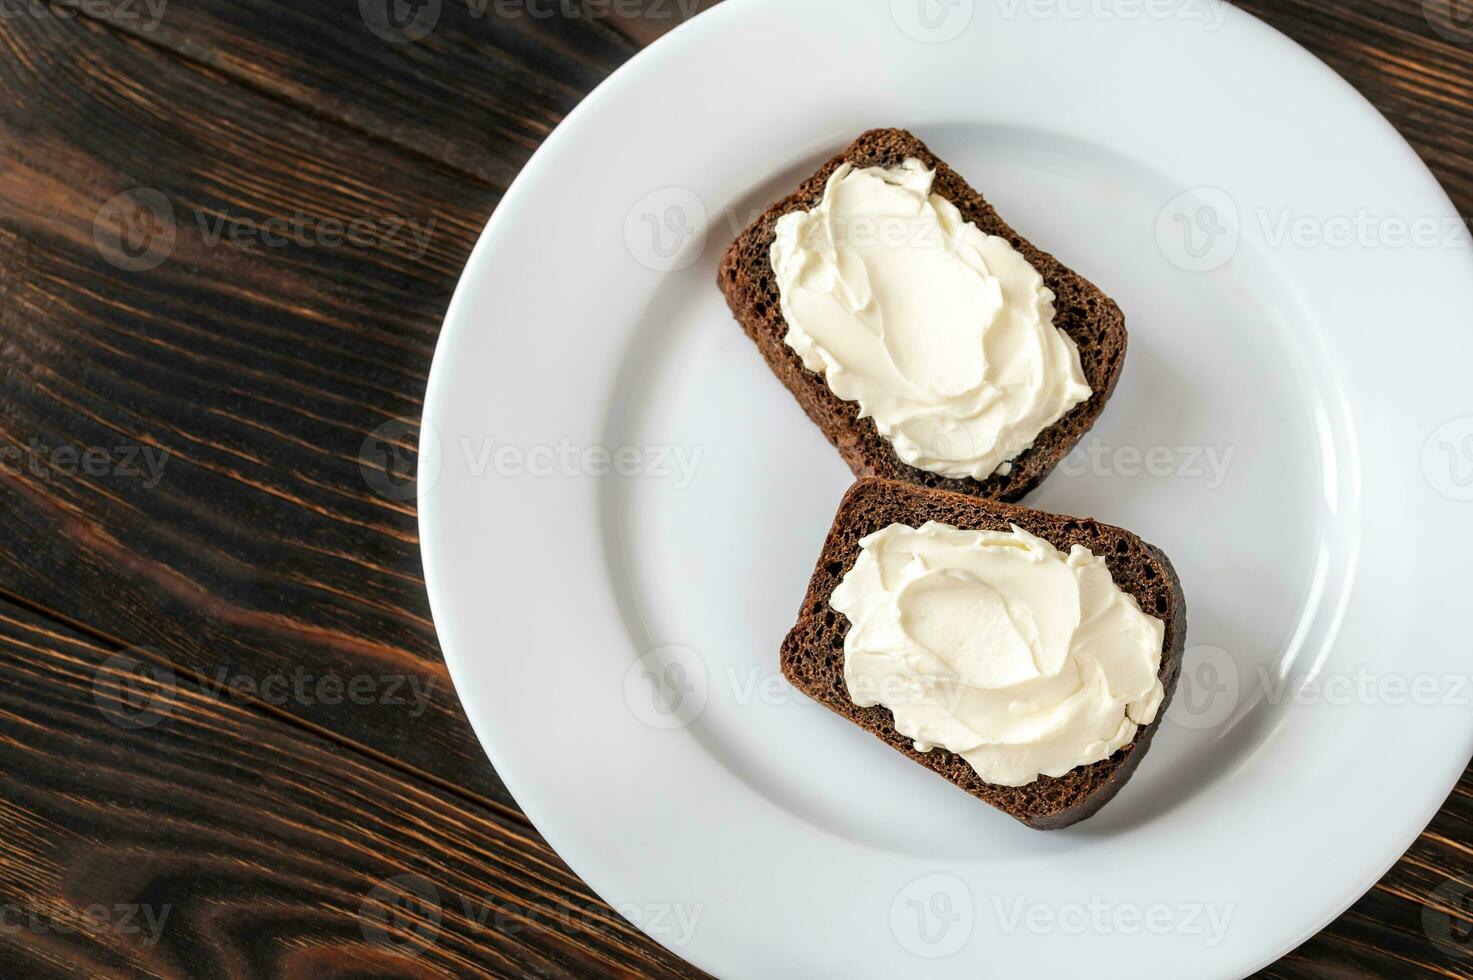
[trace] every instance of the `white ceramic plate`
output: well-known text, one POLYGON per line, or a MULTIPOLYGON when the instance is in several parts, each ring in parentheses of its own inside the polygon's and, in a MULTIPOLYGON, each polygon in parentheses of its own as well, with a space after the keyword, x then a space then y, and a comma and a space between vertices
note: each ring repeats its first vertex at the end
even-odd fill
POLYGON ((1242 12, 1212 2, 1085 4, 1036 0, 730 0, 661 40, 602 85, 547 141, 499 207, 466 269, 436 354, 423 431, 420 510, 427 581, 444 652, 467 711, 495 767, 545 837, 602 896, 682 957, 723 977, 882 976, 1215 978, 1245 975, 1320 929, 1376 881, 1435 813, 1473 751, 1466 658, 1468 525, 1473 512, 1472 263, 1452 205, 1408 146, 1350 87, 1295 45, 1242 12), (1171 555, 1189 596, 1189 654, 1177 704, 1135 779, 1101 815, 1063 833, 1027 831, 795 693, 779 677, 777 656, 849 473, 732 321, 713 282, 720 253, 739 227, 862 130, 890 124, 914 129, 1028 236, 1101 285, 1126 311, 1132 346, 1118 391, 1084 445, 1028 502, 1130 527, 1171 555))

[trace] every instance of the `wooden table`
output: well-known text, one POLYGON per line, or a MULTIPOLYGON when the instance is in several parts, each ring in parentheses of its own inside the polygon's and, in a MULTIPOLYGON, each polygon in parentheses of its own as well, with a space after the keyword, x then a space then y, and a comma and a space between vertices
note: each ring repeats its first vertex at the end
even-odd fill
MULTIPOLYGON (((644 17, 533 17, 530 8, 446 0, 433 32, 411 44, 372 31, 356 0, 172 0, 156 19, 161 0, 2 0, 0 45, 0 703, 0 976, 257 977, 693 975, 597 899, 541 840, 487 764, 453 693, 429 618, 407 475, 435 336, 469 249, 512 178, 562 117, 601 79, 675 23, 678 0, 648 0, 644 17)), ((1473 209, 1473 32, 1444 38, 1409 0, 1252 0, 1247 5, 1345 73, 1415 143, 1467 215, 1473 209)), ((1263 975, 1273 977, 1473 977, 1473 770, 1403 860, 1341 919, 1263 975)))

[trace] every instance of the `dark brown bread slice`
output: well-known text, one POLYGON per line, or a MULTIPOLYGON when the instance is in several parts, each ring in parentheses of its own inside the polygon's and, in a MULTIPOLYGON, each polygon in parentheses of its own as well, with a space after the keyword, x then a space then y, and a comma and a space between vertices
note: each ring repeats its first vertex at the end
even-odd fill
POLYGON ((1055 515, 1008 504, 881 479, 861 479, 846 493, 819 559, 795 627, 788 633, 781 651, 782 672, 796 688, 972 794, 1035 829, 1059 829, 1089 817, 1112 798, 1133 773, 1146 752, 1172 698, 1180 670, 1186 627, 1185 599, 1177 576, 1165 554, 1127 531, 1091 520, 1055 515), (844 679, 844 641, 851 624, 828 605, 832 592, 857 561, 861 539, 896 522, 916 527, 931 520, 970 530, 1008 530, 1012 523, 1046 540, 1065 553, 1076 543, 1104 558, 1117 586, 1138 600, 1142 610, 1164 621, 1165 633, 1160 678, 1166 694, 1155 722, 1140 728, 1136 740, 1111 757, 1056 778, 1042 776, 1032 784, 1017 788, 986 784, 963 758, 941 747, 919 754, 910 739, 896 732, 890 710, 882 706, 858 707, 850 699, 844 679))
POLYGON ((737 320, 757 345, 770 366, 859 477, 877 476, 1004 500, 1018 500, 1041 481, 1095 423, 1115 386, 1126 354, 1127 336, 1120 308, 1097 287, 1021 237, 999 217, 987 201, 913 135, 897 128, 867 131, 812 176, 795 193, 771 207, 736 239, 724 256, 717 280, 737 320), (769 258, 778 218, 791 211, 812 209, 822 198, 827 179, 845 160, 859 167, 897 165, 912 156, 937 171, 934 188, 985 233, 1007 239, 1036 268, 1056 295, 1056 322, 1079 346, 1083 371, 1094 395, 1039 435, 1033 446, 1015 459, 1011 471, 982 481, 949 479, 906 465, 878 432, 872 418, 858 419, 858 403, 843 401, 833 394, 822 376, 805 368, 799 355, 784 343, 787 327, 780 309, 778 284, 769 258))

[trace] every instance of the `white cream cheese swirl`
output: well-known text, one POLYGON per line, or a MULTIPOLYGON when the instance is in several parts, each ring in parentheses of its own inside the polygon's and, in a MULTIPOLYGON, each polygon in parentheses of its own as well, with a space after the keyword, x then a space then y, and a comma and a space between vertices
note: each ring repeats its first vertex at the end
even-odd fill
POLYGON ((809 370, 822 374, 836 397, 859 403, 860 417, 873 417, 877 428, 905 463, 950 478, 986 479, 1032 445, 1039 434, 1091 395, 1074 341, 1054 325, 1054 295, 1035 268, 1003 238, 986 235, 948 200, 931 192, 935 174, 914 158, 897 167, 857 169, 845 163, 828 179, 822 200, 812 211, 795 211, 779 219, 770 256, 788 329, 785 339, 809 370))
POLYGON ((966 531, 930 521, 918 529, 896 523, 862 540, 860 557, 831 596, 831 606, 852 622, 844 644, 845 681, 856 706, 884 705, 893 712, 896 729, 924 753, 939 745, 963 757, 988 784, 1020 786, 1108 758, 1133 740, 1139 726, 1154 722, 1165 693, 1159 679, 1165 624, 1141 610, 1136 600, 1119 589, 1103 560, 1077 544, 1066 557, 1047 542, 1013 525, 1011 533, 966 531))

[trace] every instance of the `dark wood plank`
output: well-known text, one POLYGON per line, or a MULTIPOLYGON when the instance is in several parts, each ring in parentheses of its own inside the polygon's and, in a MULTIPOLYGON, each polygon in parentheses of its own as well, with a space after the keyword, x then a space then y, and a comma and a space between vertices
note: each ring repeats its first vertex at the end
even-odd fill
POLYGON ((439 655, 423 589, 413 503, 393 491, 377 431, 412 441, 437 328, 455 278, 496 195, 422 159, 310 116, 86 19, 0 19, 0 368, 0 446, 21 459, 4 468, 0 499, 7 526, 0 540, 0 594, 10 594, 117 645, 150 644, 175 665, 208 678, 354 670, 407 679, 429 694, 423 704, 390 710, 357 704, 287 703, 283 709, 486 798, 510 803, 467 727, 439 655), (154 269, 118 268, 94 243, 95 218, 108 199, 141 184, 158 192, 174 212, 172 253, 154 269), (243 226, 300 212, 321 232, 325 221, 369 221, 384 237, 399 217, 433 230, 425 244, 384 238, 364 246, 211 244, 212 223, 225 216, 243 226), (98 476, 79 471, 77 453, 102 450, 118 464, 98 476), (145 450, 163 464, 159 473, 138 470, 145 450))
POLYGON ((200 978, 691 976, 690 971, 594 896, 528 827, 282 722, 262 706, 219 697, 189 680, 131 668, 132 652, 113 652, 32 614, 0 604, 0 746, 0 974, 7 976, 200 978))
POLYGON ((643 46, 717 0, 425 0, 401 31, 381 16, 385 0, 329 0, 238 3, 227 0, 172 0, 161 19, 100 4, 96 13, 118 29, 225 72, 273 94, 460 169, 503 190, 540 143, 588 91, 643 46))

